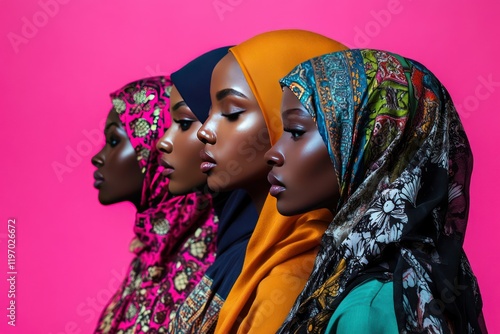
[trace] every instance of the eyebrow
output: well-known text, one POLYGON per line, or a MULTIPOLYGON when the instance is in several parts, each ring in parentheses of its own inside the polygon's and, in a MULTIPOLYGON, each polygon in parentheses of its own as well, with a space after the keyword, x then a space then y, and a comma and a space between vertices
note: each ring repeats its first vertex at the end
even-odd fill
POLYGON ((309 117, 310 115, 307 111, 299 108, 291 108, 282 112, 282 116, 295 116, 303 118, 309 117))
POLYGON ((247 99, 249 98, 244 94, 236 90, 229 88, 228 89, 224 89, 216 93, 216 99, 219 101, 230 95, 241 97, 247 99))
POLYGON ((119 127, 119 124, 115 122, 110 122, 112 123, 107 124, 104 130, 106 132, 110 127, 114 125, 114 126, 119 127))
POLYGON ((187 106, 188 105, 184 102, 186 101, 181 101, 177 103, 173 106, 171 111, 175 111, 181 107, 183 106, 187 106))

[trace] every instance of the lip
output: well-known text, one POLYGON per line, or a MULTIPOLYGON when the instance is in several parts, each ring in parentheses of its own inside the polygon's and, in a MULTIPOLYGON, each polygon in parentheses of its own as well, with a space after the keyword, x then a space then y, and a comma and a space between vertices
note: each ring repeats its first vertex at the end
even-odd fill
POLYGON ((99 189, 101 185, 104 181, 104 178, 102 174, 97 171, 95 171, 94 174, 94 187, 98 189, 99 189))
POLYGON ((161 173, 162 175, 166 177, 167 177, 174 172, 175 169, 165 160, 164 161, 163 155, 160 160, 160 165, 165 168, 161 171, 161 173))
POLYGON ((267 177, 268 181, 271 185, 269 192, 271 196, 276 197, 282 192, 286 190, 286 188, 282 182, 281 182, 277 176, 276 176, 271 172, 270 172, 267 177))
POLYGON ((200 165, 200 169, 203 173, 207 173, 212 169, 217 166, 215 159, 210 155, 210 153, 202 149, 201 151, 200 149, 200 157, 202 161, 200 165))

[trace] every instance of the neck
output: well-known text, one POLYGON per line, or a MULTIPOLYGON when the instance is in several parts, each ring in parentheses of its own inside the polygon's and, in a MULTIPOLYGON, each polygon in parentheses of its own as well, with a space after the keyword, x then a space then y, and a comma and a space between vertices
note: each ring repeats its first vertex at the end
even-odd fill
POLYGON ((269 192, 270 185, 266 182, 262 182, 262 183, 255 185, 254 185, 250 188, 245 189, 249 195, 258 213, 260 214, 266 199, 269 192))

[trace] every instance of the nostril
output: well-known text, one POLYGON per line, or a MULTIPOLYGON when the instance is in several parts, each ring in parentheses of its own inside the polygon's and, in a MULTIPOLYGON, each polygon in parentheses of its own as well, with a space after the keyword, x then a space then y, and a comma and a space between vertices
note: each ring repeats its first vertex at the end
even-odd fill
POLYGON ((268 165, 272 167, 276 165, 276 162, 271 159, 268 159, 267 162, 268 165))
POLYGON ((103 166, 103 161, 99 157, 95 156, 91 159, 91 162, 94 166, 98 168, 103 166))

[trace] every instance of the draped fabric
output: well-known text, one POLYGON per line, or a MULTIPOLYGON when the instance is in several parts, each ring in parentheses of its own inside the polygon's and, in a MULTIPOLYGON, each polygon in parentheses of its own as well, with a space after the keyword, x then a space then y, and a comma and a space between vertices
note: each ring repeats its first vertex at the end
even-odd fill
MULTIPOLYGON (((180 333, 205 333, 213 331, 221 308, 229 292, 241 271, 244 257, 248 242, 257 222, 258 214, 248 194, 242 190, 237 190, 229 193, 219 193, 213 194, 216 212, 219 218, 216 250, 217 256, 214 263, 209 267, 202 279, 182 304, 176 313, 171 332, 180 333)), ((220 59, 226 55, 229 47, 223 47, 208 52, 196 58, 180 69, 172 74, 173 83, 187 105, 199 120, 203 122, 207 119, 210 107, 210 82, 213 69, 220 59)))
MULTIPOLYGON (((242 272, 235 284, 222 308, 215 333, 239 332, 244 333, 274 333, 281 325, 310 274, 321 238, 332 216, 326 209, 312 211, 306 214, 286 217, 278 213, 276 199, 268 194, 262 209, 254 232, 249 243, 242 272)), ((280 105, 282 92, 278 81, 297 64, 308 59, 325 53, 346 49, 343 45, 327 37, 311 32, 299 30, 281 30, 260 34, 230 49, 241 68, 249 85, 259 104, 266 122, 271 144, 275 143, 282 133, 283 127, 281 120, 280 105)))
POLYGON ((280 83, 290 88, 312 116, 327 147, 338 177, 341 195, 337 213, 324 235, 312 274, 279 333, 323 333, 332 314, 349 291, 358 284, 372 278, 393 281, 395 310, 400 333, 486 333, 482 312, 482 303, 477 283, 463 249, 469 206, 469 187, 472 168, 472 153, 464 130, 448 92, 430 71, 417 62, 388 52, 372 50, 351 50, 328 54, 297 65, 280 83))
POLYGON ((161 175, 163 168, 158 161, 159 153, 156 149, 156 142, 171 122, 167 112, 169 107, 170 79, 166 77, 153 77, 134 82, 111 94, 113 108, 117 113, 135 151, 144 177, 140 210, 136 215, 134 230, 136 236, 132 242, 131 250, 136 254, 120 287, 108 303, 97 324, 96 333, 115 333, 120 332, 134 333, 159 332, 168 330, 172 316, 179 305, 201 279, 205 271, 215 258, 217 219, 214 215, 211 196, 198 193, 194 193, 184 196, 171 197, 168 192, 168 180, 161 175))
POLYGON ((210 85, 212 72, 216 64, 227 54, 230 47, 221 47, 207 52, 193 60, 171 75, 172 82, 180 93, 184 101, 202 124, 208 117, 209 110, 211 105, 210 94, 210 85))

